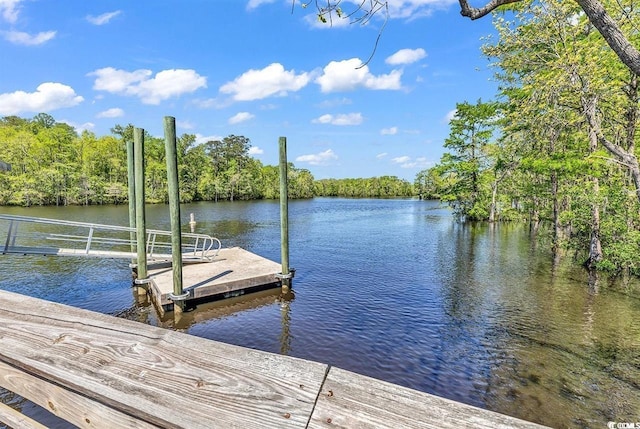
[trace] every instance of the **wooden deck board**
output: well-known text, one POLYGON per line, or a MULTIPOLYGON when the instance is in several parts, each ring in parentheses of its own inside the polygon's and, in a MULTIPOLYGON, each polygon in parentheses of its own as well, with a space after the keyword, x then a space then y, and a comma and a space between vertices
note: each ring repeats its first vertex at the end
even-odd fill
POLYGON ((225 344, 151 326, 6 292, 0 292, 0 361, 36 377, 41 377, 67 389, 161 427, 207 428, 302 427, 306 425, 319 389, 327 369, 326 365, 225 344))
POLYGON ((329 372, 320 394, 308 428, 365 428, 376 429, 387 428, 392 429, 401 428, 450 429, 467 428, 506 429, 544 428, 539 425, 435 396, 368 377, 338 368, 332 367, 329 372))
MULTIPOLYGON (((197 299, 270 284, 276 284, 279 280, 274 276, 281 271, 281 265, 238 247, 221 249, 218 255, 213 262, 183 266, 183 290, 190 293, 189 299, 197 299)), ((151 266, 148 272, 151 281, 151 294, 157 305, 164 306, 172 303, 168 296, 173 292, 173 276, 171 267, 166 267, 155 269, 151 266)))
MULTIPOLYGON (((155 426, 169 428, 457 428, 461 427, 534 429, 542 426, 441 398, 315 362, 234 346, 152 326, 0 290, 0 385, 29 399, 80 427, 103 428, 145 428, 155 426)), ((0 418, 19 419, 14 413, 0 411, 0 418)))

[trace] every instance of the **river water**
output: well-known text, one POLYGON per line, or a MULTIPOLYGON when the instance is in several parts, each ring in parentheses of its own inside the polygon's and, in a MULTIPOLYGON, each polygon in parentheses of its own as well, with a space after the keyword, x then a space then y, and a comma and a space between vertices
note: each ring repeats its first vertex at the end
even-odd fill
MULTIPOLYGON (((640 422, 640 286, 632 281, 624 285, 604 283, 590 289, 584 271, 566 264, 554 267, 545 245, 536 245, 523 225, 463 225, 453 221, 449 210, 437 203, 405 199, 393 200, 328 199, 290 201, 291 266, 295 267, 294 297, 281 299, 277 291, 248 295, 227 301, 201 305, 176 324, 172 319, 161 319, 147 303, 136 302, 131 290, 131 277, 127 261, 25 256, 0 256, 0 288, 186 332, 193 335, 272 352, 319 361, 426 392, 558 428, 605 428, 608 422, 640 422)), ((182 221, 188 222, 189 213, 195 213, 198 231, 219 237, 225 247, 239 246, 279 262, 279 203, 272 201, 183 204, 182 221)), ((129 221, 126 206, 86 207, 0 208, 0 213, 124 225, 129 221)), ((148 206, 148 228, 169 229, 167 205, 148 206)), ((0 400, 35 415, 34 406, 1 391, 0 400)))

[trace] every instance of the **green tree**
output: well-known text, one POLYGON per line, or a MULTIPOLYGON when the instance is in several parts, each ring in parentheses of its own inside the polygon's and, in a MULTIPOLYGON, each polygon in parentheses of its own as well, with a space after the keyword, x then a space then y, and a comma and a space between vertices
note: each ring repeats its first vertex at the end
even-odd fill
POLYGON ((450 134, 443 146, 451 151, 445 153, 440 162, 443 172, 450 173, 449 177, 454 179, 442 198, 450 203, 456 214, 469 220, 480 220, 487 219, 489 214, 489 207, 487 203, 489 196, 486 187, 486 181, 485 173, 489 168, 487 148, 494 138, 498 108, 496 102, 484 103, 480 99, 475 105, 465 102, 457 104, 455 116, 450 120, 450 134))

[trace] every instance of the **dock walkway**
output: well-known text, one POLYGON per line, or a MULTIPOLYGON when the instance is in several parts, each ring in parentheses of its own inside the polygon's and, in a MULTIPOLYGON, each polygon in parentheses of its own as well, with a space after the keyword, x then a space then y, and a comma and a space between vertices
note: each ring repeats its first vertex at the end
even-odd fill
MULTIPOLYGON (((0 290, 0 386, 20 395, 81 428, 281 428, 455 428, 466 427, 489 428, 534 428, 538 425, 391 384, 316 362, 239 347, 85 310, 0 290)), ((43 427, 36 422, 0 403, 0 421, 16 427, 43 427)))
MULTIPOLYGON (((275 275, 281 271, 281 266, 277 263, 238 247, 220 249, 212 262, 200 264, 184 265, 182 269, 183 279, 183 291, 189 294, 188 300, 227 298, 255 288, 274 286, 279 286, 279 280, 275 275)), ((170 295, 173 291, 173 273, 170 265, 158 266, 160 267, 149 266, 148 275, 151 281, 149 285, 149 294, 162 314, 172 303, 170 295)))

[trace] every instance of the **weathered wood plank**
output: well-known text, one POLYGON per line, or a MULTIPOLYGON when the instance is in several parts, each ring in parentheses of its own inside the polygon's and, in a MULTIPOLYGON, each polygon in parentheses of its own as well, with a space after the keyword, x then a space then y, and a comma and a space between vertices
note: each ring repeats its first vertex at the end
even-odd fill
MULTIPOLYGON (((202 298, 249 288, 278 283, 276 273, 280 272, 281 268, 279 264, 245 250, 238 247, 221 249, 215 261, 211 263, 184 266, 182 271, 183 277, 183 290, 190 293, 190 299, 197 298, 202 298)), ((156 269, 150 268, 148 272, 151 280, 151 294, 157 305, 162 306, 173 303, 169 298, 169 294, 173 292, 173 275, 171 270, 164 267, 156 269)))
POLYGON ((371 378, 341 369, 332 367, 324 384, 310 422, 309 428, 429 428, 437 429, 452 428, 522 429, 529 428, 542 428, 542 426, 499 414, 371 378))
POLYGON ((206 428, 305 427, 327 369, 326 365, 234 346, 88 311, 1 291, 0 296, 0 361, 34 376, 45 378, 64 388, 137 417, 146 422, 164 427, 206 428))
POLYGON ((4 404, 0 403, 0 422, 10 426, 10 427, 24 429, 47 429, 47 427, 32 419, 24 415, 18 411, 4 404))
POLYGON ((0 385, 40 406, 59 417, 81 428, 110 429, 126 429, 133 428, 146 429, 157 428, 157 426, 146 423, 134 417, 121 413, 114 409, 92 400, 82 395, 77 394, 69 390, 28 374, 0 361, 0 385))

